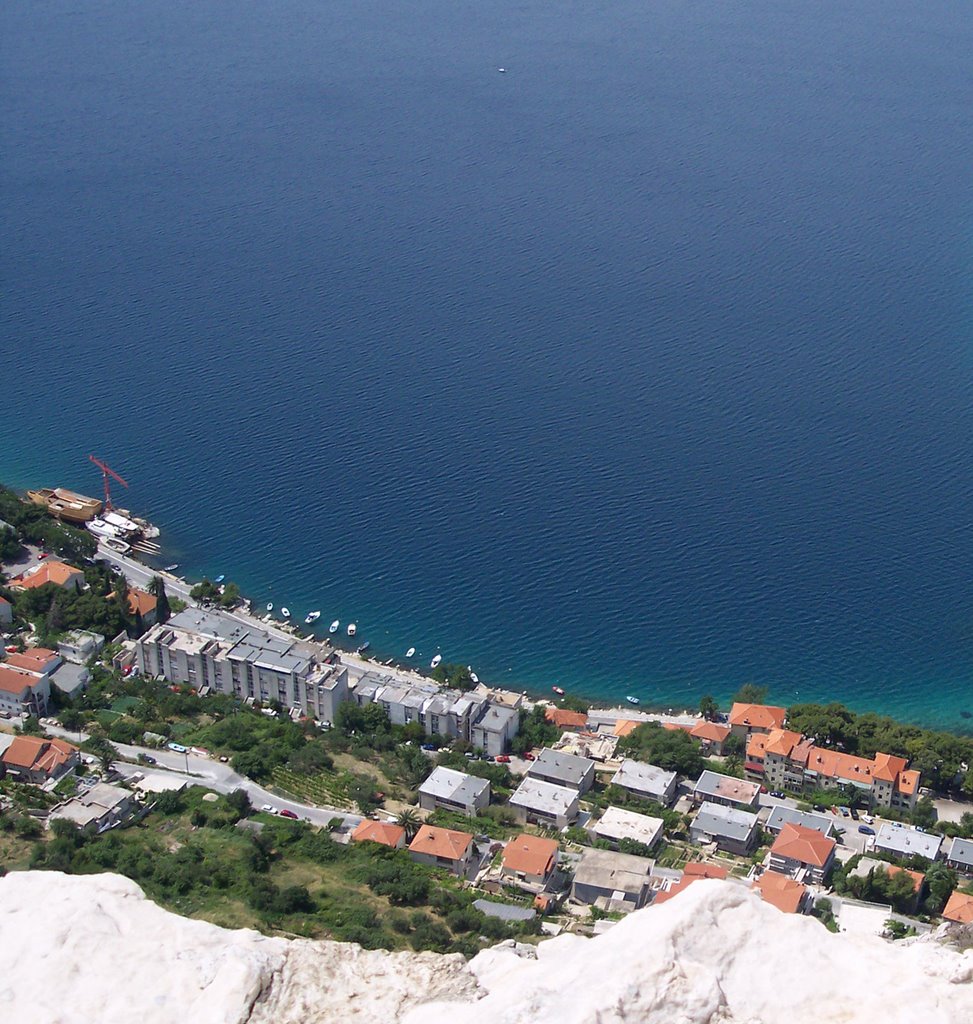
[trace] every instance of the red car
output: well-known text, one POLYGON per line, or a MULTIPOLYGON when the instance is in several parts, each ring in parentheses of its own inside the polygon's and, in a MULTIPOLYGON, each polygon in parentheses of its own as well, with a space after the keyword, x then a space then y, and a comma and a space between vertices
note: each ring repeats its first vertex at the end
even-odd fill
POLYGON ((296 813, 286 808, 281 808, 278 815, 296 820, 300 818, 296 813))
POLYGON ((532 761, 536 760, 535 755, 531 752, 526 752, 523 756, 525 760, 532 761))
POLYGON ((511 759, 508 755, 500 755, 495 758, 498 763, 510 763, 511 759))

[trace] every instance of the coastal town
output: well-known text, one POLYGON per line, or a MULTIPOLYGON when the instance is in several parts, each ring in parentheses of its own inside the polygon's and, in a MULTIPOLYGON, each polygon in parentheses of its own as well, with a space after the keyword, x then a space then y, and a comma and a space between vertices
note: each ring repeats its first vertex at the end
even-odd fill
MULTIPOLYGON (((5 491, 0 573, 0 825, 3 867, 122 871, 144 884, 148 869, 130 857, 139 836, 172 844, 152 856, 194 849, 205 860, 232 829, 234 847, 278 880, 250 884, 247 922, 272 930, 301 930, 363 942, 472 952, 481 938, 603 931, 632 911, 664 904, 698 881, 719 878, 750 890, 783 913, 814 915, 829 929, 899 938, 973 920, 973 804, 965 805, 967 760, 926 779, 923 754, 901 749, 856 751, 811 723, 808 711, 769 705, 758 687, 745 687, 728 709, 705 698, 699 710, 665 714, 629 708, 597 708, 572 695, 536 696, 490 686, 463 666, 443 665, 437 677, 349 652, 254 611, 243 598, 206 580, 194 585, 137 561, 106 536, 90 537, 52 511, 59 532, 5 491), (342 864, 341 886, 360 885, 378 916, 404 906, 435 911, 428 919, 395 918, 388 934, 376 923, 321 917, 342 864)), ((197 902, 158 869, 159 889, 176 909, 223 919, 224 908, 197 902)))

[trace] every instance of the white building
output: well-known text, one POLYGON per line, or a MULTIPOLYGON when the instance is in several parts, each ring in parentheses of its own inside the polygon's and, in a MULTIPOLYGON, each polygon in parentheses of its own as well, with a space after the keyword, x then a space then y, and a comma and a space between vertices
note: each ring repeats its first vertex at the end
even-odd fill
POLYGON ((622 840, 627 839, 641 844, 652 850, 663 837, 664 823, 662 819, 637 813, 613 806, 608 808, 602 817, 587 827, 593 838, 606 840, 616 848, 622 840))
POLYGON ((509 804, 517 814, 520 822, 536 824, 546 827, 560 829, 572 823, 577 819, 579 811, 579 793, 575 789, 557 785, 526 776, 509 800, 509 804))
POLYGON ((446 767, 438 766, 418 789, 419 806, 425 810, 443 809, 473 817, 490 803, 490 786, 489 781, 446 767))
POLYGON ((886 822, 881 825, 871 845, 874 850, 888 853, 902 857, 918 855, 933 861, 937 860, 942 844, 942 837, 903 825, 886 822))

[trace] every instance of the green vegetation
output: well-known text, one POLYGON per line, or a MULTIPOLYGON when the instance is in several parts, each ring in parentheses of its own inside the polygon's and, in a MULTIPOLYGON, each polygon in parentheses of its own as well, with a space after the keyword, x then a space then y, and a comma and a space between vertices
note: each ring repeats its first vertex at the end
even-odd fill
POLYGON ((190 592, 190 598, 204 604, 214 604, 226 609, 234 608, 240 601, 240 591, 238 585, 232 582, 227 583, 221 586, 214 583, 205 577, 201 582, 195 585, 190 592))
MULTIPOLYGON (((139 883, 151 898, 179 913, 231 927, 248 926, 270 933, 336 938, 373 948, 454 951, 469 955, 496 940, 535 932, 538 925, 512 926, 485 917, 472 906, 473 895, 460 889, 457 879, 412 861, 407 853, 370 843, 345 845, 303 823, 274 819, 258 828, 236 826, 250 809, 246 794, 238 793, 209 802, 198 788, 159 796, 153 812, 136 826, 95 837, 84 835, 68 822, 57 823, 46 840, 34 835, 16 841, 20 863, 27 848, 31 867, 77 873, 116 871, 139 883)), ((0 822, 0 844, 4 844, 22 819, 6 815, 0 822)))
POLYGON ((535 748, 547 746, 557 741, 560 737, 560 731, 551 723, 547 722, 545 715, 546 710, 543 706, 537 705, 529 712, 521 710, 519 716, 519 733, 512 739, 511 748, 515 754, 522 754, 535 748))
POLYGON ((667 730, 657 722, 645 722, 621 739, 617 748, 619 753, 646 762, 691 778, 696 778, 706 765, 697 743, 684 730, 667 730))
POLYGON ((76 564, 94 557, 97 550, 97 541, 88 531, 62 523, 50 516, 44 508, 21 500, 13 491, 0 484, 0 519, 13 526, 18 541, 15 548, 8 536, 3 538, 2 558, 15 557, 22 543, 32 543, 72 563, 76 564))
POLYGON ((833 913, 831 902, 827 898, 821 897, 815 903, 812 911, 812 915, 820 920, 830 932, 837 933, 839 929, 833 913))
POLYGON ((467 666, 456 663, 448 663, 442 662, 431 673, 433 679, 446 686, 466 692, 473 689, 476 685, 472 678, 471 670, 467 666))
POLYGON ((734 697, 734 702, 749 704, 763 704, 767 701, 768 691, 767 687, 751 683, 745 683, 739 690, 734 697))

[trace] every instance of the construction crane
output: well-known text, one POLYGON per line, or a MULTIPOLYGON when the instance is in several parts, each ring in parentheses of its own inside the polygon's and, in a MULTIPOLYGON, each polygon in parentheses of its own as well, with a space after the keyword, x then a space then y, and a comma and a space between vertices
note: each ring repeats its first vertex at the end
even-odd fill
POLYGON ((110 477, 114 479, 127 488, 129 485, 123 478, 103 462, 94 456, 89 454, 89 460, 101 469, 103 477, 105 511, 110 511, 114 508, 111 501, 110 484, 110 477))

